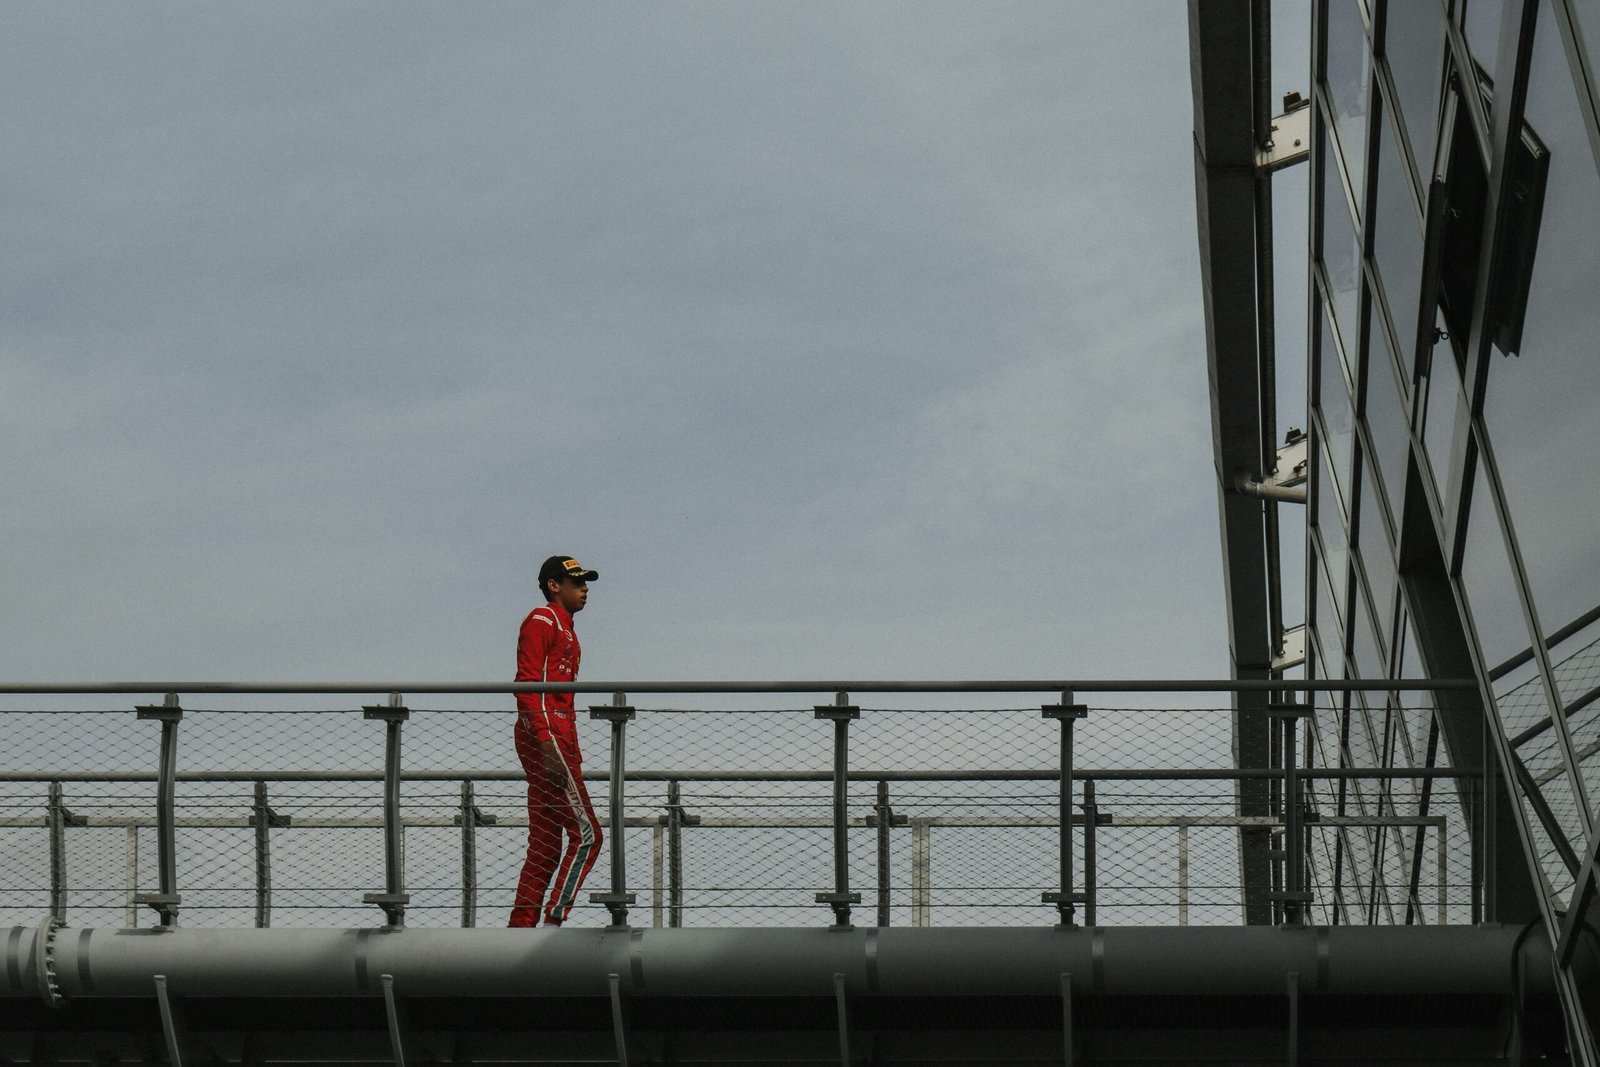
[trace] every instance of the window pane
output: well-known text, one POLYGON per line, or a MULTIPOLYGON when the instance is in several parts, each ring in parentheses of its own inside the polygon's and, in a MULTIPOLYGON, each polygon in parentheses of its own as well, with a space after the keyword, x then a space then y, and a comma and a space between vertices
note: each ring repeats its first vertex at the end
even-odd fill
MULTIPOLYGON (((1336 679, 1344 677, 1345 671, 1343 662, 1344 646, 1343 628, 1344 620, 1338 604, 1333 600, 1329 571, 1320 558, 1315 571, 1315 586, 1316 606, 1315 629, 1322 655, 1318 661, 1316 674, 1321 678, 1336 679)), ((1342 553, 1337 563, 1341 592, 1344 572, 1342 553)))
POLYGON ((1360 203, 1365 161, 1365 120, 1369 110, 1368 100, 1371 61, 1360 6, 1357 0, 1331 0, 1327 5, 1326 79, 1330 99, 1335 112, 1334 119, 1355 199, 1360 203))
POLYGON ((1473 621, 1486 664, 1491 670, 1530 645, 1521 603, 1503 536, 1498 522, 1481 462, 1475 475, 1461 575, 1473 621))
POLYGON ((1353 621, 1352 639, 1355 664, 1360 677, 1370 679, 1386 678, 1386 658, 1376 634, 1370 612, 1370 603, 1358 586, 1354 599, 1356 608, 1353 621))
POLYGON ((1348 534, 1343 513, 1337 502, 1337 498, 1329 490, 1328 463, 1325 452, 1321 458, 1322 467, 1312 502, 1314 510, 1313 520, 1321 537, 1326 564, 1338 580, 1334 592, 1341 607, 1344 602, 1344 576, 1346 572, 1348 555, 1348 534))
POLYGON ((1577 4, 1574 14, 1579 24, 1579 33, 1583 40, 1590 70, 1593 76, 1600 77, 1600 3, 1589 0, 1577 4))
POLYGON ((1386 636, 1391 622, 1396 583, 1395 563, 1388 530, 1373 489, 1377 482, 1368 474, 1361 478, 1360 509, 1357 521, 1357 542, 1362 563, 1371 590, 1380 639, 1386 636))
POLYGON ((1348 491, 1351 485, 1351 461, 1353 442, 1353 413, 1350 394, 1338 360, 1332 347, 1332 339, 1324 325, 1323 353, 1319 383, 1319 404, 1327 436, 1324 443, 1332 462, 1331 468, 1340 499, 1346 504, 1346 514, 1351 498, 1348 491))
MULTIPOLYGON (((1595 340, 1600 332, 1600 185, 1553 12, 1546 3, 1539 12, 1526 112, 1527 125, 1549 150, 1549 168, 1519 358, 1491 357, 1483 411, 1543 632, 1558 630, 1600 603, 1600 543, 1595 523, 1600 492, 1600 447, 1596 447, 1596 411, 1600 404, 1600 365, 1595 340)), ((1597 683, 1589 680, 1584 689, 1561 694, 1569 702, 1597 683)))
POLYGON ((1374 255, 1393 321, 1394 335, 1403 347, 1412 347, 1417 333, 1423 246, 1422 222, 1412 195, 1412 186, 1391 122, 1380 122, 1378 182, 1374 239, 1374 255))
POLYGON ((1490 76, 1494 77, 1503 0, 1468 0, 1465 16, 1465 31, 1468 44, 1473 56, 1490 76))
POLYGON ((1369 345, 1367 380, 1365 386, 1364 416, 1377 453, 1377 462, 1392 511, 1398 512, 1403 502, 1403 489, 1409 449, 1408 424, 1385 332, 1368 328, 1378 339, 1378 343, 1369 345))
MULTIPOLYGON (((1352 353, 1355 348, 1359 290, 1361 279, 1359 242, 1344 194, 1330 166, 1323 190, 1323 208, 1321 214, 1321 255, 1337 325, 1341 338, 1352 353)), ((1324 135, 1322 145, 1327 146, 1328 140, 1324 135)))
POLYGON ((1400 97, 1400 109, 1419 171, 1424 178, 1431 173, 1434 157, 1445 30, 1443 7, 1437 0, 1405 0, 1388 4, 1385 51, 1393 80, 1400 97))

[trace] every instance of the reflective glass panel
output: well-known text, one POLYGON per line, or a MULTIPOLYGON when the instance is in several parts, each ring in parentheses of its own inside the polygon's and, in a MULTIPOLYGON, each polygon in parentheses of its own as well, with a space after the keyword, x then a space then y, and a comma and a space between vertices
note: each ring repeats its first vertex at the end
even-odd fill
POLYGON ((1377 463, 1392 511, 1397 513, 1403 502, 1403 489, 1409 449, 1408 425, 1386 333, 1369 325, 1369 332, 1377 337, 1377 343, 1369 344, 1367 376, 1365 387, 1364 417, 1377 452, 1377 463))
POLYGON ((1481 462, 1475 474, 1469 521, 1461 570, 1461 577, 1486 666, 1492 670, 1529 646, 1529 639, 1516 582, 1481 462))
POLYGON ((1412 346, 1418 330, 1418 308, 1422 269, 1423 241, 1422 221, 1412 194, 1412 185, 1391 122, 1380 122, 1379 156, 1373 249, 1393 324, 1394 335, 1402 346, 1412 346))
POLYGON ((1319 384, 1319 404, 1326 436, 1323 443, 1331 460, 1329 468, 1337 491, 1347 513, 1350 496, 1354 417, 1350 393, 1324 316, 1319 384))
POLYGON ((1365 153, 1365 120, 1369 110, 1371 56, 1358 0, 1329 0, 1327 7, 1326 77, 1329 96, 1335 112, 1334 120, 1355 199, 1360 203, 1364 177, 1365 153))
POLYGON ((1434 0, 1402 0, 1387 5, 1385 52, 1393 81, 1400 97, 1400 109, 1420 174, 1425 178, 1431 173, 1434 158, 1445 35, 1445 18, 1442 4, 1434 0))
POLYGON ((1396 571, 1388 528, 1374 493, 1375 480, 1370 475, 1361 477, 1360 506, 1357 522, 1357 544, 1371 593, 1380 640, 1386 637, 1391 623, 1396 584, 1396 571))
POLYGON ((1593 76, 1600 77, 1600 4, 1593 0, 1582 0, 1576 6, 1575 15, 1580 25, 1579 31, 1584 44, 1590 70, 1593 76))
POLYGON ((1323 209, 1321 213, 1321 238, 1322 260, 1337 327, 1348 350, 1353 352, 1357 338, 1356 329, 1361 278, 1359 242, 1344 194, 1337 180, 1331 173, 1323 189, 1323 209))
MULTIPOLYGON (((1485 395, 1484 414, 1541 627, 1546 634, 1564 627, 1600 603, 1600 439, 1600 349, 1600 184, 1554 15, 1545 3, 1539 12, 1526 110, 1529 131, 1548 149, 1549 163, 1519 357, 1491 356, 1485 395)), ((1569 702, 1596 683, 1574 679, 1585 688, 1561 694, 1569 702)))
MULTIPOLYGON (((1332 596, 1327 560, 1320 560, 1315 572, 1316 617, 1315 623, 1318 640, 1322 653, 1318 667, 1318 675, 1324 678, 1335 679, 1344 677, 1344 619, 1332 596)), ((1337 572, 1342 584, 1344 571, 1341 557, 1337 572)))
POLYGON ((1359 677, 1370 679, 1384 678, 1386 674, 1387 660, 1382 644, 1377 635, 1372 618, 1371 604, 1363 588, 1358 584, 1354 586, 1351 644, 1354 662, 1359 677))

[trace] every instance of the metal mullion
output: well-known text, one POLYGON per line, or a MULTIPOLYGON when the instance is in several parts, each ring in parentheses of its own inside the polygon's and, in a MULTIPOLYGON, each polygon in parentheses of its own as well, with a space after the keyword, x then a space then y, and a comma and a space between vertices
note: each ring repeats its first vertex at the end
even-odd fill
MULTIPOLYGON (((1459 97, 1468 109, 1468 118, 1474 132, 1474 147, 1478 150, 1487 171, 1491 153, 1491 140, 1490 121, 1480 94, 1477 71, 1478 67, 1457 17, 1446 17, 1446 29, 1447 75, 1454 74, 1459 97)), ((1495 76, 1490 73, 1491 85, 1495 76)))
MULTIPOLYGON (((1570 0, 1550 0, 1561 35, 1580 108, 1598 171, 1600 169, 1600 79, 1600 74, 1591 67, 1577 15, 1570 0)), ((1600 11, 1592 16, 1588 31, 1592 34, 1600 34, 1600 11)))

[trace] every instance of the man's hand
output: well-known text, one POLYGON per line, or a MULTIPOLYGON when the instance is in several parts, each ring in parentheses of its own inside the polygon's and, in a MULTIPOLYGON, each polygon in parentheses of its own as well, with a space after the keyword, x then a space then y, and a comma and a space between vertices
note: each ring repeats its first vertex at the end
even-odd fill
POLYGON ((542 764, 547 779, 552 786, 563 789, 567 787, 568 770, 565 762, 554 740, 548 739, 539 742, 539 746, 542 764))

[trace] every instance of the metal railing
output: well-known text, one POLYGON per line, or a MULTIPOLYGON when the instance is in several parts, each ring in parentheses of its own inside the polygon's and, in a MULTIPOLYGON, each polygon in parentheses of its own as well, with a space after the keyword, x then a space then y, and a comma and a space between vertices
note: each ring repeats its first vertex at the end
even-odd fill
MULTIPOLYGON (((1021 921, 1143 922, 1237 921, 1247 894, 1273 894, 1283 921, 1302 921, 1313 901, 1332 922, 1343 886, 1320 886, 1339 865, 1318 862, 1318 842, 1329 845, 1372 891, 1405 902, 1405 921, 1465 921, 1475 881, 1463 812, 1394 803, 1396 781, 1471 776, 1445 766, 1392 768, 1318 765, 1298 731, 1311 712, 1287 695, 1355 689, 1383 693, 1460 688, 1463 682, 1116 682, 1052 683, 685 683, 232 685, 223 683, 0 686, 0 694, 162 693, 163 703, 137 707, 135 720, 159 722, 156 758, 49 747, 51 762, 16 745, 0 760, 1 834, 44 833, 45 879, 20 838, 0 851, 0 912, 24 912, 41 889, 58 920, 94 885, 90 909, 135 926, 142 905, 162 924, 220 920, 272 926, 288 863, 274 861, 275 845, 334 884, 296 887, 289 910, 348 925, 363 866, 383 884, 359 898, 392 925, 448 912, 463 926, 477 925, 481 909, 502 907, 528 817, 515 811, 522 774, 503 759, 466 770, 405 764, 402 742, 420 731, 428 758, 509 749, 508 736, 485 742, 486 722, 509 734, 509 712, 409 710, 400 694, 563 690, 611 695, 590 710, 589 751, 610 750, 605 769, 587 771, 610 845, 588 894, 612 925, 624 925, 644 889, 652 924, 806 922, 807 909, 826 906, 836 927, 850 924, 866 898, 876 924, 1021 921), (1230 708, 1090 708, 1078 694, 1224 692, 1257 689, 1275 693, 1284 743, 1277 767, 1222 767, 1230 708), (382 742, 349 729, 353 711, 185 712, 180 698, 197 694, 330 693, 388 693, 360 717, 383 722, 382 742), (627 693, 832 693, 802 720, 797 710, 634 709, 627 693), (859 708, 851 695, 1053 692, 1060 700, 1028 709, 859 708), (247 720, 292 717, 324 756, 355 765, 286 767, 268 749, 252 759, 247 720), (1282 844, 1272 885, 1239 886, 1236 837, 1244 830, 1272 832, 1282 844), (1239 815, 1238 789, 1258 779, 1273 783, 1274 814, 1239 815), (643 739, 646 756, 696 751, 702 765, 630 766, 630 737, 643 739), (1390 805, 1371 810, 1332 809, 1333 783, 1341 796, 1371 784, 1390 805), (214 765, 179 771, 180 741, 194 734, 214 765), (251 876, 220 875, 198 856, 238 852, 251 876), (120 864, 101 840, 86 876, 76 841, 121 835, 120 864), (1417 876, 1429 831, 1434 855, 1432 886, 1417 876), (1207 834, 1202 877, 1195 878, 1192 835, 1207 834), (496 873, 483 876, 485 834, 494 839, 496 873), (248 799, 196 791, 248 785, 248 799), (460 875, 447 880, 437 872, 447 850, 460 875), (1363 869, 1351 834, 1372 844, 1363 869), (852 735, 865 735, 866 752, 852 759, 852 735), (731 743, 729 722, 754 723, 731 743), (715 735, 725 750, 705 754, 704 739, 715 735), (684 873, 711 858, 715 871, 684 873), (1087 728, 1091 763, 1080 766, 1087 728), (43 785, 44 797, 15 794, 43 785), (771 872, 738 885, 755 868, 771 872)), ((70 722, 82 741, 85 723, 128 722, 126 712, 13 712, 19 721, 70 722)), ((138 749, 125 730, 101 744, 138 749)))

